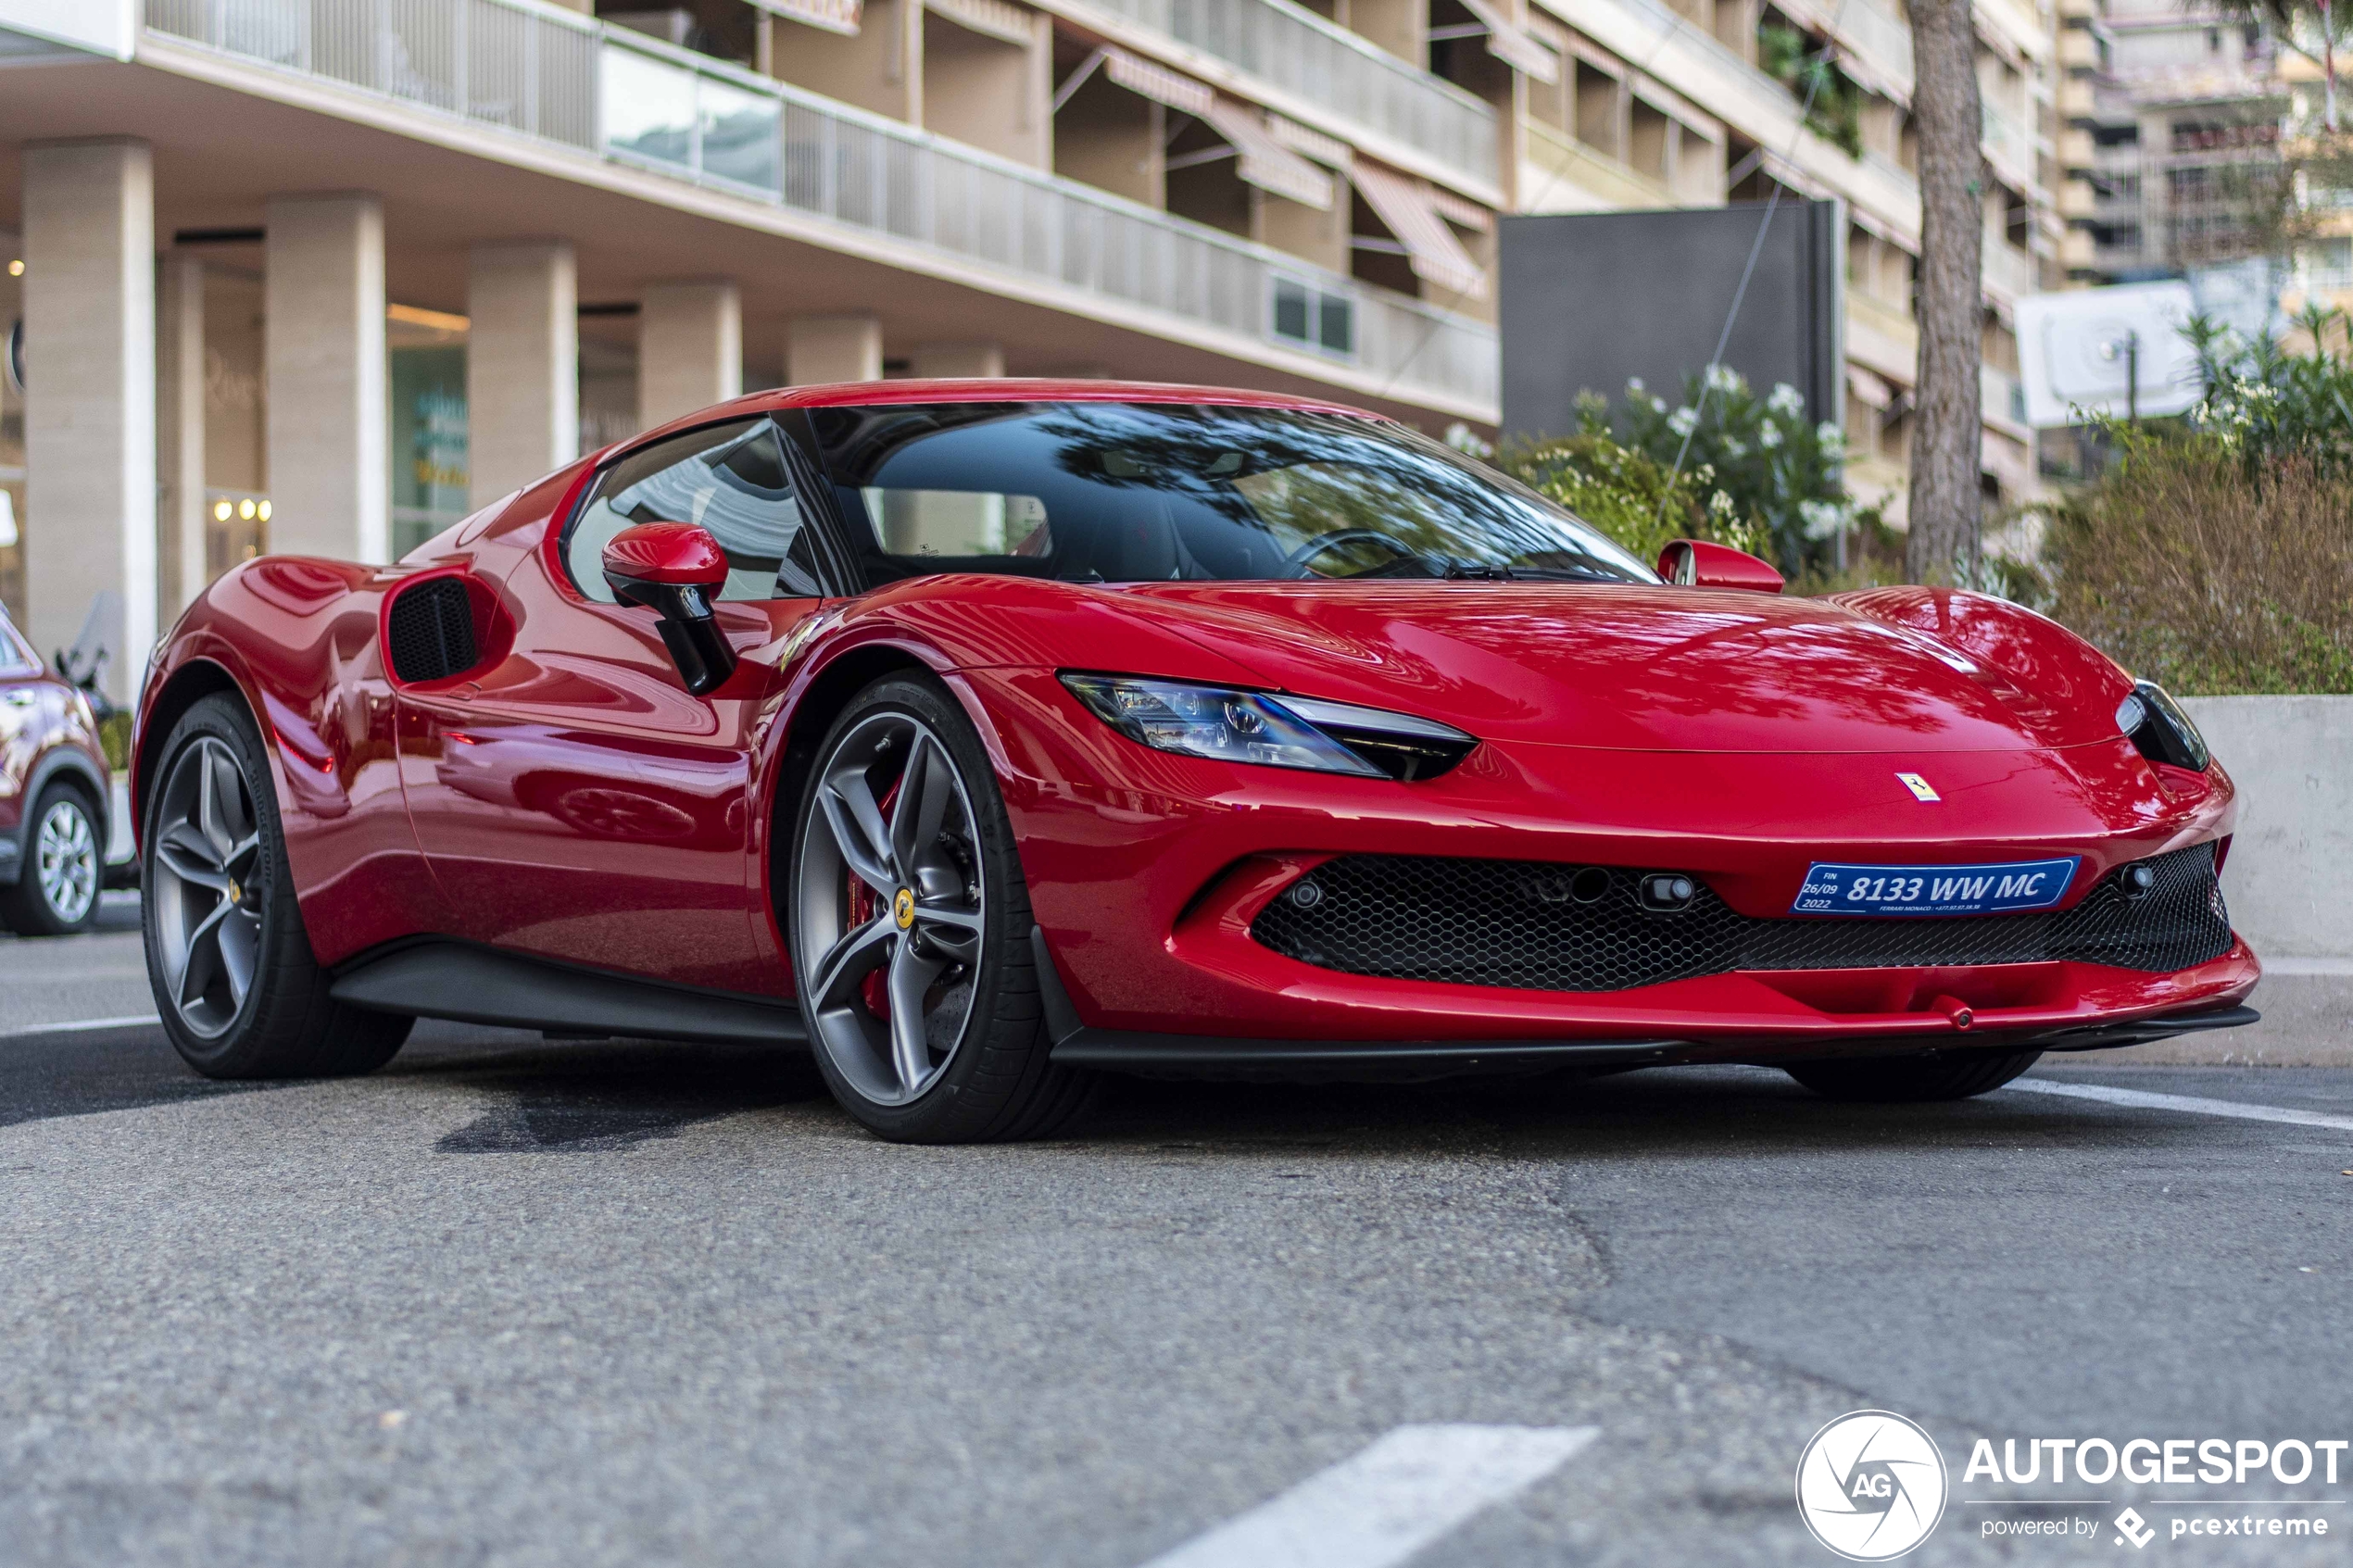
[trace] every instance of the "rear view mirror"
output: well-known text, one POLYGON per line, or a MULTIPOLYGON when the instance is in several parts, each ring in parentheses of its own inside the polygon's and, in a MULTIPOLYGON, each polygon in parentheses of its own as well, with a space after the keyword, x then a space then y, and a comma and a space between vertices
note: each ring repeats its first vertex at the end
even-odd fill
POLYGON ((606 583, 620 602, 652 608, 661 617, 660 633, 688 693, 700 696, 720 686, 735 670, 735 654, 718 629, 711 607, 712 597, 725 585, 729 569, 725 555, 709 531, 698 525, 658 521, 625 528, 606 544, 600 559, 606 583))
POLYGON ((1775 594, 1782 591, 1785 581, 1780 572, 1766 561, 1730 546, 1709 541, 1686 539, 1670 542, 1662 551, 1656 567, 1660 576, 1673 585, 1732 588, 1775 594))

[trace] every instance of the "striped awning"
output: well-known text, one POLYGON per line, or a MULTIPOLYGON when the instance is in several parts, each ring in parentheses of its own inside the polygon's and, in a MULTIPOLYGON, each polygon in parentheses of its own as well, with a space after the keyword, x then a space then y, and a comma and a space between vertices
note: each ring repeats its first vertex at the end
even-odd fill
POLYGON ((1348 172, 1357 190, 1404 247, 1414 274, 1435 285, 1470 298, 1483 298, 1487 291, 1486 274, 1455 237, 1440 212, 1428 182, 1404 176, 1358 158, 1348 172))
POLYGON ((862 0, 750 0, 757 7, 781 18, 843 35, 855 36, 860 31, 862 19, 862 0))
POLYGON ((1559 79, 1559 57, 1525 28, 1510 19, 1506 6, 1498 0, 1462 0, 1466 7, 1487 31, 1486 50, 1516 69, 1545 84, 1556 83, 1559 79))
POLYGON ((1275 134, 1256 111, 1231 100, 1214 99, 1202 117, 1232 144, 1238 155, 1237 172, 1243 181, 1289 200, 1327 211, 1333 204, 1335 192, 1332 177, 1276 139, 1275 134))
POLYGON ((1033 13, 1005 0, 924 0, 925 8, 978 34, 1025 47, 1034 41, 1033 13))
POLYGON ((1134 93, 1196 117, 1207 118, 1216 99, 1212 88, 1191 78, 1114 47, 1105 46, 1102 51, 1102 69, 1114 82, 1134 93))

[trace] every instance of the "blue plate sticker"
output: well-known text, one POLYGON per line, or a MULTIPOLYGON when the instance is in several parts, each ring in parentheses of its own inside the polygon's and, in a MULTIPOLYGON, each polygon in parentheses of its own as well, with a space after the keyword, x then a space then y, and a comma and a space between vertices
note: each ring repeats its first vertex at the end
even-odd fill
POLYGON ((1904 866, 1816 863, 1810 866, 1791 913, 1860 916, 1944 916, 2020 911, 2051 908, 2063 897, 2080 863, 2080 856, 2047 859, 1964 866, 1904 866))

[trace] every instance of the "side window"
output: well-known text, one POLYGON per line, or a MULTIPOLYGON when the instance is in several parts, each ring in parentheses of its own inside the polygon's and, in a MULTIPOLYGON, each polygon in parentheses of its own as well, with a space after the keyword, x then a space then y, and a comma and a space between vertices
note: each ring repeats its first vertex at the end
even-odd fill
POLYGON ((0 676, 14 677, 29 676, 40 673, 43 667, 27 643, 18 636, 4 609, 0 609, 0 676))
POLYGON ((609 604, 614 599, 601 574, 604 545, 627 526, 652 521, 691 522, 709 530, 728 558, 730 571, 721 600, 754 600, 818 596, 822 592, 813 571, 812 545, 786 469, 780 433, 763 418, 691 432, 633 453, 605 472, 566 531, 563 554, 573 582, 587 597, 609 604))

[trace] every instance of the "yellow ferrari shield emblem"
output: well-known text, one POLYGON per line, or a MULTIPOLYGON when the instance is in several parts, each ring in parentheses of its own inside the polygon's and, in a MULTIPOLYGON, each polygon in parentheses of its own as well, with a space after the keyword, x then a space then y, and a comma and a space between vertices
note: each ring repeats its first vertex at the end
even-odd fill
POLYGON ((893 907, 894 917, 899 927, 903 930, 912 928, 915 913, 915 897, 911 889, 901 887, 895 896, 893 907))

